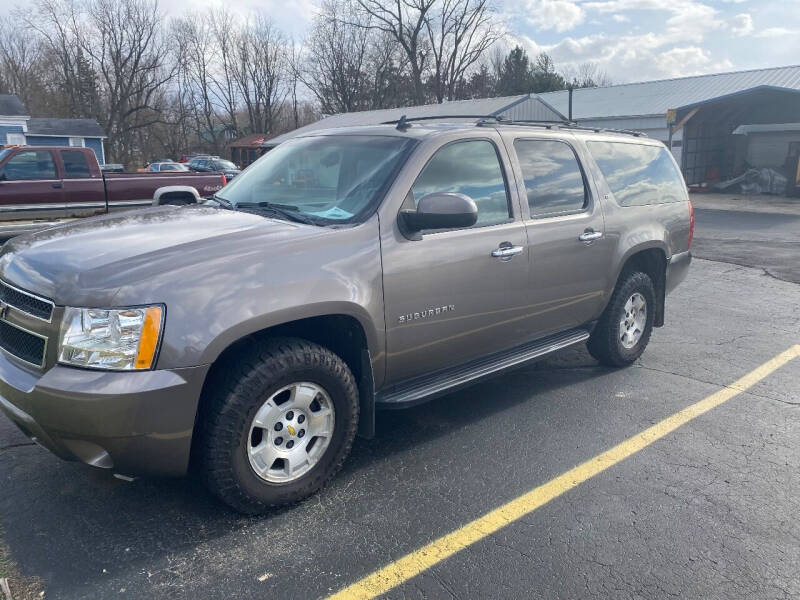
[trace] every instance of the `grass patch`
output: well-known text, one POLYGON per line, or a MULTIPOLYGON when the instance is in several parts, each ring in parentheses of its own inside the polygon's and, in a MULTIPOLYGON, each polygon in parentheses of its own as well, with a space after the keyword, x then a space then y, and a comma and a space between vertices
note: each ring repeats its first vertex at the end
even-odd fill
MULTIPOLYGON (((7 578, 14 600, 41 600, 45 598, 44 585, 41 579, 34 577, 23 577, 19 572, 15 564, 11 558, 9 549, 4 540, 4 532, 2 526, 0 526, 0 578, 7 578)), ((2 592, 0 592, 0 598, 2 598, 2 592)))

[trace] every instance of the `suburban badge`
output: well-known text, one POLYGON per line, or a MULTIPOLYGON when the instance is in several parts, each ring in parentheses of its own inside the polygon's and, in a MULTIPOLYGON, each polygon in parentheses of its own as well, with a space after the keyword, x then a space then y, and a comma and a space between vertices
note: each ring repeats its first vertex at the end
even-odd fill
POLYGON ((439 307, 431 308, 416 312, 398 316, 398 323, 402 324, 417 320, 438 316, 443 313, 455 311, 455 306, 451 304, 439 307))

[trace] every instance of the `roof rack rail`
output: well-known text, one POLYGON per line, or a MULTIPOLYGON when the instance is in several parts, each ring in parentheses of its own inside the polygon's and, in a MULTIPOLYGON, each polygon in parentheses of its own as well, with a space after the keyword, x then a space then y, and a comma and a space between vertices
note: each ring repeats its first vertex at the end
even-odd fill
POLYGON ((434 115, 415 117, 409 117, 402 115, 399 119, 382 122, 381 125, 396 125, 398 130, 404 130, 410 127, 410 123, 416 121, 448 119, 469 119, 492 120, 496 122, 507 122, 506 118, 500 115, 477 115, 471 114, 467 115, 461 114, 443 114, 441 115, 434 115))
POLYGON ((484 126, 498 124, 506 125, 535 126, 542 127, 547 129, 562 128, 585 131, 616 133, 640 137, 648 137, 644 132, 624 129, 614 129, 581 125, 575 121, 561 120, 535 120, 513 119, 499 115, 476 115, 454 114, 441 114, 416 117, 409 117, 402 115, 399 119, 383 122, 382 125, 396 125, 397 130, 404 131, 411 127, 411 122, 418 121, 452 119, 478 119, 475 126, 484 126))

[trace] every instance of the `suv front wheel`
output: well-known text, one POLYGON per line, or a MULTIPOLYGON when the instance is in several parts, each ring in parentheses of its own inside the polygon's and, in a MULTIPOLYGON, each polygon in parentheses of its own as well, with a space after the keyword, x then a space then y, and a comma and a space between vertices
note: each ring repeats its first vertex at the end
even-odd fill
POLYGON ((317 491, 338 471, 349 453, 357 429, 359 404, 355 379, 344 361, 326 348, 304 340, 290 338, 259 342, 224 365, 212 385, 203 412, 204 428, 200 445, 202 474, 209 489, 224 502, 243 513, 256 514, 277 506, 297 501, 317 491))
POLYGON ((637 360, 645 350, 652 332, 656 302, 654 285, 650 277, 642 272, 633 272, 622 275, 607 307, 597 324, 587 344, 590 354, 602 364, 619 367, 628 366, 637 360))

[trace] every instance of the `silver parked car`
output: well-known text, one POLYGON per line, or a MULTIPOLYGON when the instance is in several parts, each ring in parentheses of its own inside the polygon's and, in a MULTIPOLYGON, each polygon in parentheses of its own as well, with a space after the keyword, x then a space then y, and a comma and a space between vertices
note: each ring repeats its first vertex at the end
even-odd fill
POLYGON ((163 207, 87 219, 11 240, 0 254, 0 408, 26 433, 60 457, 127 474, 185 474, 192 463, 215 495, 238 510, 251 514, 304 497, 319 489, 342 466, 356 434, 373 436, 376 408, 409 406, 503 370, 582 342, 602 364, 624 368, 643 354, 654 328, 665 324, 665 296, 687 275, 694 219, 686 188, 674 159, 662 144, 640 136, 563 126, 499 122, 417 123, 404 119, 396 124, 323 131, 292 139, 266 154, 203 206, 163 207))

